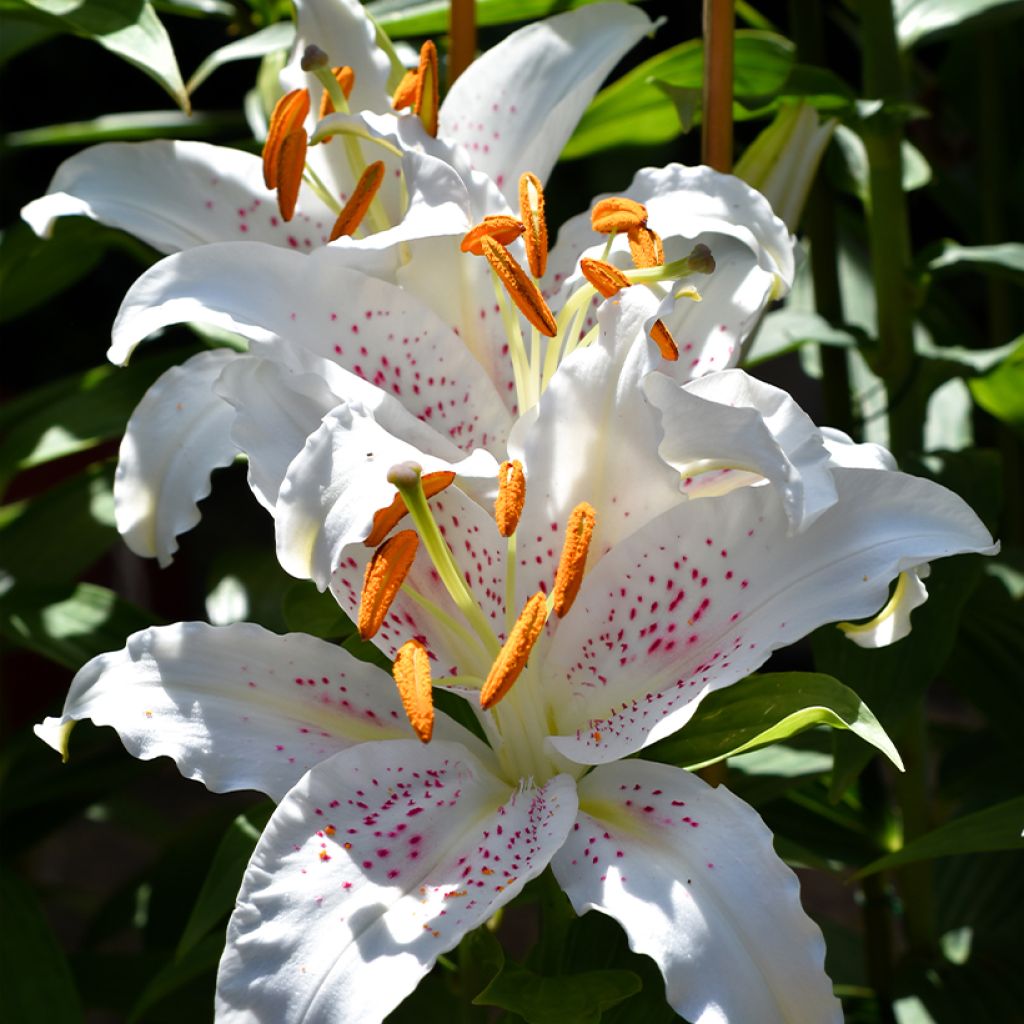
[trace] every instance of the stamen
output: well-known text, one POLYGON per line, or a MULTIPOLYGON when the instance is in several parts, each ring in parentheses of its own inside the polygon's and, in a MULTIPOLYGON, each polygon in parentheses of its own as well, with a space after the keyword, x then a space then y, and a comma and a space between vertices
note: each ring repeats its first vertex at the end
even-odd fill
POLYGON ((364 640, 370 639, 378 632, 413 563, 419 544, 418 536, 414 530, 405 530, 396 534, 379 547, 368 564, 365 573, 357 624, 360 637, 364 640))
POLYGON ((631 282, 620 269, 605 261, 583 257, 580 262, 580 269, 587 281, 605 298, 611 298, 622 289, 630 286, 631 282))
POLYGON ((584 575, 586 559, 596 520, 596 512, 590 504, 584 502, 577 505, 570 514, 566 528, 565 538, 552 593, 552 610, 561 618, 568 613, 577 595, 584 575))
POLYGON ((407 70, 395 90, 392 97, 392 107, 397 110, 406 109, 414 104, 419 76, 417 70, 407 70))
POLYGON ((428 134, 436 138, 438 132, 439 94, 438 59, 435 44, 428 39, 421 47, 417 81, 413 107, 415 112, 421 119, 428 134))
POLYGON ((508 292, 513 301, 529 322, 547 337, 554 337, 556 333, 556 321, 541 293, 534 283, 506 248, 485 235, 481 240, 482 251, 508 292))
POLYGON ((627 233, 631 255, 635 266, 639 268, 646 268, 664 265, 664 250, 660 236, 645 225, 631 228, 627 233))
POLYGON ((495 506, 495 517, 499 532, 504 537, 510 537, 516 530, 525 500, 525 478, 521 462, 517 460, 509 460, 502 463, 499 470, 499 491, 495 506))
POLYGON ((634 228, 646 225, 648 214, 645 205, 625 197, 610 197, 597 202, 591 212, 592 229, 603 234, 627 231, 634 228))
MULTIPOLYGON (((331 68, 331 72, 342 91, 346 100, 350 97, 355 82, 355 74, 352 68, 348 66, 338 66, 331 68)), ((326 89, 321 97, 319 120, 335 112, 336 112, 334 102, 326 89)), ((329 136, 322 140, 325 144, 331 140, 329 136)))
POLYGON ((342 236, 351 236, 360 225, 381 186, 385 172, 385 164, 381 161, 377 161, 367 166, 337 219, 328 238, 333 241, 342 236))
MULTIPOLYGON (((397 493, 390 505, 374 512, 372 530, 363 543, 369 547, 377 547, 392 529, 409 511, 401 494, 397 493)), ((449 486, 455 480, 456 474, 450 471, 436 471, 422 476, 421 482, 425 496, 429 499, 449 486)))
POLYGON ((544 627, 547 617, 547 597, 542 591, 538 591, 527 602, 493 664, 480 695, 481 708, 487 710, 499 702, 509 691, 526 665, 532 649, 544 627))
POLYGON ((545 201, 542 186, 538 178, 530 172, 525 172, 521 175, 519 186, 520 215, 525 229, 524 243, 531 272, 536 279, 544 275, 548 253, 548 239, 545 212, 545 201))
POLYGON ((657 346, 662 357, 667 361, 673 362, 678 360, 679 354, 678 346, 669 330, 662 320, 658 318, 650 329, 650 336, 657 346))
POLYGON ((263 170, 265 183, 268 189, 276 189, 278 180, 279 153, 284 139, 303 123, 310 109, 310 99, 308 91, 304 89, 297 89, 281 97, 277 102, 271 115, 267 136, 263 150, 263 170))
POLYGON ((280 145, 277 161, 277 197, 279 209, 283 220, 290 221, 293 217, 303 176, 308 145, 305 130, 300 127, 284 137, 280 145))
POLYGON ((506 246, 522 235, 525 229, 521 221, 509 215, 489 215, 481 222, 475 226, 464 236, 460 247, 462 252, 467 252, 477 256, 483 255, 481 241, 482 237, 489 237, 501 244, 506 246))
POLYGON ((398 650, 392 671, 404 709, 412 727, 421 741, 427 743, 431 739, 434 720, 434 709, 432 699, 432 684, 428 651, 418 640, 410 639, 398 650))

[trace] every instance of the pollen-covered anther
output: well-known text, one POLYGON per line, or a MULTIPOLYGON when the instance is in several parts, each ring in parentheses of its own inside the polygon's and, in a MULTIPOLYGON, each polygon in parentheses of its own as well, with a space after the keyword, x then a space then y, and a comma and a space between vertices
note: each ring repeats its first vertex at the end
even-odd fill
MULTIPOLYGON (((363 543, 369 547, 376 547, 408 512, 404 499, 399 492, 388 506, 374 512, 372 530, 363 543)), ((429 499, 442 491, 454 482, 456 475, 453 471, 436 471, 422 475, 421 482, 425 496, 429 499)))
POLYGON ((506 538, 512 535, 517 527, 525 501, 525 478, 521 462, 517 460, 507 460, 500 465, 498 478, 499 490, 495 505, 495 519, 500 534, 506 538))
POLYGON ((310 97, 307 89, 296 89, 279 98, 269 120, 267 136, 263 150, 263 166, 264 180, 268 189, 277 189, 280 151, 285 138, 297 129, 301 127, 310 110, 310 97))
POLYGON ((420 740, 426 744, 431 739, 434 722, 434 708, 432 700, 432 682, 428 652, 422 643, 412 638, 398 650, 392 670, 402 704, 411 725, 420 740))
POLYGON ((513 301, 529 322, 547 337, 553 337, 557 334, 556 320, 536 285, 506 248, 492 239, 485 236, 481 240, 481 245, 484 255, 502 282, 513 301))
POLYGON ((605 298, 611 298, 621 290, 631 285, 630 281, 621 270, 610 263, 602 260, 584 257, 580 262, 580 270, 588 282, 605 298))
POLYGON ((462 252, 467 252, 478 256, 483 255, 482 238, 487 237, 505 246, 510 244, 522 235, 525 229, 523 223, 518 219, 510 215, 489 215, 476 225, 464 236, 460 247, 462 252))
POLYGON ((597 202, 591 212, 592 228, 599 233, 607 234, 630 231, 630 229, 646 225, 648 214, 646 207, 642 204, 626 197, 610 197, 597 202))
POLYGON ((630 250, 634 265, 638 268, 658 267, 664 265, 664 251, 662 241, 659 235, 645 225, 630 229, 627 234, 630 250))
MULTIPOLYGON (((355 83, 355 73, 351 67, 344 65, 331 68, 331 72, 347 100, 350 96, 355 83)), ((321 97, 319 117, 321 119, 335 112, 335 106, 328 91, 324 90, 321 97)), ((331 141, 330 135, 323 139, 324 144, 331 141)))
POLYGON ((414 111, 420 117, 427 132, 432 136, 436 137, 438 131, 439 95, 438 57, 435 45, 430 39, 421 46, 417 80, 413 104, 414 111))
POLYGON ((308 142, 305 130, 301 126, 285 136, 280 146, 277 161, 277 198, 279 210, 284 221, 290 221, 294 215, 305 166, 308 142))
POLYGON ((596 521, 595 509, 588 503, 584 502, 577 505, 570 514, 565 531, 565 538, 552 593, 552 610, 561 618, 567 614, 576 598, 584 575, 587 556, 596 521))
POLYGON ((392 107, 397 110, 408 108, 414 105, 419 75, 417 70, 407 70, 392 95, 392 107))
POLYGON ((349 198, 338 217, 330 233, 329 240, 333 241, 340 237, 353 235, 362 221, 381 186, 385 172, 385 164, 381 161, 376 161, 366 167, 349 198))
POLYGON ((679 354, 678 346, 669 330, 662 320, 658 318, 650 329, 650 336, 657 346, 662 357, 667 361, 673 362, 678 360, 679 354))
POLYGON ((378 632, 413 563, 419 543, 415 530, 405 530, 396 534, 379 547, 368 564, 365 573, 357 624, 360 637, 365 640, 371 638, 378 632))
POLYGON ((528 600, 491 668, 480 694, 480 705, 485 711, 498 703, 509 691, 525 667, 532 649, 544 627, 547 617, 547 598, 541 590, 528 600))
POLYGON ((539 179, 530 172, 525 172, 520 176, 519 189, 520 215, 525 229, 524 242, 531 272, 536 279, 544 276, 548 254, 548 239, 543 188, 539 179))

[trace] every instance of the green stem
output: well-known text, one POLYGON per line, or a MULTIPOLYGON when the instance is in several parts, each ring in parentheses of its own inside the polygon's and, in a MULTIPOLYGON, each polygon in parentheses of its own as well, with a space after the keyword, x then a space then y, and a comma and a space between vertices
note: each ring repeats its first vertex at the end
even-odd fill
MULTIPOLYGON (((880 1024, 897 1024, 892 1003, 893 998, 891 906, 884 872, 867 876, 863 881, 863 895, 864 953, 866 974, 878 1002, 878 1016, 880 1024)), ((889 851, 886 840, 888 814, 884 781, 879 761, 875 758, 866 768, 859 778, 860 796, 865 824, 876 840, 879 850, 889 851)))
MULTIPOLYGON (((816 310, 832 327, 840 327, 844 321, 844 312, 838 272, 838 241, 835 213, 835 201, 823 176, 819 174, 809 195, 802 222, 810 242, 810 257, 816 310)), ((822 344, 819 348, 823 374, 823 398, 827 422, 857 439, 854 417, 851 405, 851 384, 846 350, 822 344)), ((828 66, 824 44, 822 5, 801 3, 797 0, 790 0, 790 23, 799 59, 803 64, 828 66)))
MULTIPOLYGON (((889 402, 890 444, 898 458, 921 448, 924 417, 924 399, 914 380, 913 311, 910 283, 911 244, 906 198, 902 182, 902 119, 891 111, 883 110, 863 122, 862 135, 869 163, 869 198, 867 217, 877 309, 878 346, 871 367, 885 382, 889 402)), ((902 59, 897 46, 892 0, 862 0, 862 19, 864 95, 891 104, 905 101, 906 94, 902 59)))
MULTIPOLYGON (((907 770, 898 777, 895 788, 903 819, 903 845, 929 832, 932 827, 929 805, 925 706, 920 703, 900 746, 907 770)), ((911 953, 927 958, 934 953, 936 944, 932 865, 930 861, 925 860, 898 870, 896 876, 903 905, 906 932, 911 953)))

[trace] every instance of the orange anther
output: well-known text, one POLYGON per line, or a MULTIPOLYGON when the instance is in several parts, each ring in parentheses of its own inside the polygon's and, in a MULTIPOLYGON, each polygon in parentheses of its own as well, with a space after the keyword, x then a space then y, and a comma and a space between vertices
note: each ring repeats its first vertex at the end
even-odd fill
MULTIPOLYGON (((350 96, 354 86, 355 74, 352 68, 348 66, 340 66, 330 69, 347 100, 350 96)), ((335 107, 329 92, 325 89, 321 96, 319 118, 321 119, 335 112, 335 107)), ((323 145, 333 141, 329 135, 322 139, 323 145)))
POLYGON ((385 164, 381 161, 376 161, 366 167, 349 198, 338 217, 330 233, 329 240, 333 241, 339 237, 352 235, 361 223, 380 187, 385 173, 385 164))
POLYGON ((419 77, 416 70, 407 70, 396 88, 392 98, 392 107, 397 110, 413 106, 419 77))
POLYGON ((678 346, 667 327, 662 320, 658 318, 650 329, 650 336, 657 346, 662 357, 667 361, 673 362, 678 360, 679 354, 678 346))
POLYGON ((405 530, 395 534, 379 547, 366 567, 357 624, 360 637, 365 640, 374 636, 380 628, 413 563, 419 543, 418 536, 414 530, 405 530))
POLYGON ((294 214, 303 175, 308 144, 305 130, 301 126, 284 137, 280 145, 277 161, 277 195, 279 210, 284 221, 290 221, 294 214))
POLYGON ((561 618, 568 613, 577 595, 584 575, 586 559, 596 520, 596 513, 592 506, 585 502, 577 505, 570 514, 566 527, 565 538, 553 590, 553 610, 561 618))
POLYGON ((421 741, 427 743, 431 739, 434 720, 434 709, 432 699, 432 683, 428 651, 418 640, 410 639, 398 650, 392 669, 402 703, 411 725, 421 741))
MULTIPOLYGON (((374 512, 372 530, 363 543, 369 547, 377 547, 395 525, 407 514, 408 510, 400 493, 396 493, 390 505, 374 512)), ((455 480, 456 474, 451 471, 436 471, 422 475, 421 482, 425 496, 429 499, 448 487, 455 480)))
POLYGON ((498 477, 499 490, 495 506, 495 517, 499 532, 504 537, 510 537, 516 530, 525 500, 525 478, 522 465, 518 460, 508 460, 501 464, 498 477))
POLYGON ((481 706, 485 711, 498 703, 509 691, 526 665, 529 655, 545 624, 547 616, 546 595, 539 591, 528 600, 491 668, 480 695, 481 706))
POLYGON ((631 228, 646 225, 648 215, 645 205, 625 197, 610 197, 597 202, 591 212, 591 222, 594 230, 603 234, 626 231, 631 228))
POLYGON ((472 228, 464 237, 461 244, 461 251, 470 253, 478 256, 483 255, 481 241, 482 237, 489 237, 503 245, 508 245, 524 233, 524 225, 518 219, 509 215, 489 215, 481 222, 472 228))
POLYGON ((660 236, 645 225, 629 229, 627 236, 631 254, 634 264, 637 268, 644 268, 664 265, 664 250, 660 236))
POLYGON ((513 301, 529 322, 547 337, 554 337, 557 331, 555 319, 538 288, 506 248, 492 239, 485 236, 480 240, 483 253, 505 287, 513 301))
POLYGON ((525 172, 520 176, 519 189, 520 215, 525 229, 524 242, 531 272, 536 279, 542 277, 545 271, 548 252, 548 239, 545 212, 545 202, 542 186, 538 178, 530 172, 525 172))
POLYGON ((580 262, 580 269, 587 281, 605 298, 609 298, 615 295, 622 289, 630 286, 631 282, 620 269, 605 261, 583 257, 580 262))
POLYGON ((267 136, 263 150, 263 169, 265 183, 268 189, 275 189, 277 185, 279 158, 280 151, 283 141, 291 132, 301 127, 310 109, 310 99, 308 91, 304 89, 297 89, 281 97, 276 103, 269 122, 267 136))
POLYGON ((438 59, 435 44, 428 39, 421 47, 416 90, 413 105, 414 111, 421 119, 428 134, 436 137, 438 129, 439 97, 438 59))

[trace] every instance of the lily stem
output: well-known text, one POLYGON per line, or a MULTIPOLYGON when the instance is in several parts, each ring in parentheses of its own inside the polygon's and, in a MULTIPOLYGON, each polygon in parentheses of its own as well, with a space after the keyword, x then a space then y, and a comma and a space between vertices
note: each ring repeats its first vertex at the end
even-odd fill
POLYGON ((448 88, 450 89, 456 80, 474 59, 476 47, 476 33, 475 0, 451 0, 450 6, 448 68, 448 88))
POLYGON ((725 173, 731 172, 733 160, 733 111, 734 25, 734 0, 704 0, 703 14, 704 62, 702 150, 702 163, 725 173))

